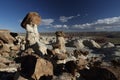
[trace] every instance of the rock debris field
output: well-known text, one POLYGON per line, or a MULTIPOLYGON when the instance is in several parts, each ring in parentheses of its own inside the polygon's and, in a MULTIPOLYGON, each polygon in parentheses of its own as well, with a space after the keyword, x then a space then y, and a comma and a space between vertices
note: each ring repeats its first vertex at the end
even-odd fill
POLYGON ((89 37, 82 37, 82 38, 79 36, 70 38, 68 35, 66 36, 65 32, 61 31, 56 31, 54 32, 54 36, 46 36, 39 34, 38 29, 38 27, 41 22, 41 18, 39 14, 35 12, 29 12, 25 17, 21 23, 21 27, 26 30, 25 36, 21 35, 17 33, 11 32, 8 30, 0 30, 0 80, 120 80, 120 46, 114 44, 110 42, 106 42, 101 44, 97 42, 89 37))

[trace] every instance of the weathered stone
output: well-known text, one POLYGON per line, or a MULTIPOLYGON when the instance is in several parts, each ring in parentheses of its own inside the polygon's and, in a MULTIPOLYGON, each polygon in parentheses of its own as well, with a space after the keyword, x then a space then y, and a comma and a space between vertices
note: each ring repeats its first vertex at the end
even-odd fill
POLYGON ((10 31, 6 30, 0 30, 0 40, 4 41, 2 42, 4 43, 13 44, 14 40, 15 42, 15 38, 14 38, 10 35, 10 31))
POLYGON ((26 34, 26 48, 30 48, 29 47, 33 48, 33 49, 35 52, 36 53, 41 56, 47 54, 47 46, 46 48, 45 44, 41 43, 40 40, 38 31, 37 26, 40 24, 41 20, 41 19, 38 13, 34 12, 31 12, 26 15, 28 16, 26 16, 21 24, 22 27, 25 28, 27 33, 26 34))
POLYGON ((75 53, 73 53, 76 58, 80 58, 87 59, 87 55, 90 53, 88 51, 76 50, 72 51, 75 53))
POLYGON ((63 60, 67 58, 67 55, 65 54, 55 54, 56 58, 59 60, 63 60))
POLYGON ((52 63, 42 58, 31 55, 27 55, 16 59, 16 62, 20 62, 21 64, 21 74, 22 74, 28 78, 28 79, 31 78, 36 79, 34 80, 39 80, 40 77, 45 76, 52 76, 53 74, 53 67, 52 63))
POLYGON ((80 58, 79 61, 78 59, 76 64, 78 68, 79 70, 80 68, 80 70, 85 68, 88 69, 90 68, 87 66, 88 64, 87 60, 80 58))
POLYGON ((111 48, 116 46, 112 43, 110 42, 109 42, 107 44, 106 42, 103 46, 103 48, 111 48))
POLYGON ((101 48, 101 46, 93 40, 84 40, 83 43, 86 47, 91 48, 101 48))
POLYGON ((56 44, 61 45, 59 46, 60 52, 65 53, 66 51, 65 43, 64 34, 62 31, 58 31, 54 34, 56 34, 56 44))
POLYGON ((65 33, 62 31, 56 31, 55 33, 57 37, 65 37, 65 33))
POLYGON ((85 47, 83 43, 83 40, 75 40, 74 42, 74 46, 78 49, 83 49, 85 47))
POLYGON ((44 59, 40 58, 38 58, 35 66, 35 70, 33 76, 32 74, 32 78, 35 78, 33 79, 38 80, 40 77, 45 76, 52 76, 53 74, 53 65, 51 64, 52 63, 44 59))
POLYGON ((88 69, 83 69, 79 71, 80 73, 80 77, 81 77, 86 80, 97 80, 95 79, 104 80, 118 80, 116 76, 109 70, 105 68, 95 67, 88 69))
POLYGON ((4 57, 10 57, 10 54, 7 52, 0 52, 0 55, 4 57))
POLYGON ((0 57, 0 62, 3 63, 10 63, 13 62, 3 57, 0 57))
POLYGON ((9 44, 3 44, 2 48, 0 48, 0 52, 10 52, 10 48, 9 44))
POLYGON ((32 24, 32 25, 36 24, 38 26, 41 22, 41 18, 37 12, 31 12, 27 14, 23 20, 21 24, 22 27, 26 29, 27 24, 32 24))

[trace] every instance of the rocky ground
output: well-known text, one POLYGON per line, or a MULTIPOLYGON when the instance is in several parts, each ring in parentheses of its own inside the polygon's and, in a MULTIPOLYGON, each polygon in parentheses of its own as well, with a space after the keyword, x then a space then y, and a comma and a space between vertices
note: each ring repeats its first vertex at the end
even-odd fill
POLYGON ((109 42, 102 43, 98 43, 94 40, 91 39, 91 37, 83 37, 79 36, 70 38, 66 37, 65 39, 65 43, 66 53, 64 54, 55 54, 53 48, 57 46, 56 45, 52 45, 56 42, 56 36, 40 36, 40 42, 45 44, 47 47, 47 54, 41 57, 35 52, 33 48, 28 47, 30 48, 25 49, 26 39, 25 41, 25 36, 22 36, 19 34, 11 32, 8 30, 0 30, 0 76, 0 80, 120 80, 120 45, 114 45, 113 43, 109 42))

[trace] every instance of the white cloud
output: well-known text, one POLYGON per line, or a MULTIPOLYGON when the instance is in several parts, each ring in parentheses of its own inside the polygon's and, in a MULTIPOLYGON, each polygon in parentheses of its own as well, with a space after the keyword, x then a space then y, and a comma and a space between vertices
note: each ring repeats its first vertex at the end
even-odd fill
POLYGON ((54 25, 53 28, 65 29, 68 29, 68 26, 66 25, 54 25))
POLYGON ((89 29, 93 30, 97 30, 95 31, 100 30, 105 30, 110 29, 114 28, 112 29, 116 28, 120 28, 120 16, 118 17, 114 17, 110 18, 100 19, 92 23, 78 24, 72 25, 72 28, 75 29, 82 29, 91 30, 89 29))
POLYGON ((70 16, 68 17, 64 16, 60 16, 59 20, 62 22, 68 22, 68 20, 70 20, 76 17, 79 17, 80 15, 81 14, 77 14, 77 16, 70 16))
MULTIPOLYGON (((42 21, 42 25, 45 25, 47 29, 48 28, 55 29, 59 29, 63 30, 61 29, 78 31, 82 30, 81 31, 83 30, 84 31, 103 31, 112 30, 119 29, 120 31, 120 16, 116 17, 102 19, 99 19, 91 23, 77 24, 73 25, 61 24, 52 24, 54 23, 54 19, 43 19, 42 21)), ((61 21, 66 22, 69 20, 74 18, 74 16, 67 17, 63 16, 61 19, 61 21)), ((76 16, 81 16, 79 14, 76 16)))
POLYGON ((54 21, 54 19, 42 19, 42 21, 41 25, 46 25, 47 26, 52 25, 52 24, 54 21))
POLYGON ((110 18, 102 19, 97 20, 95 24, 113 24, 119 22, 120 22, 120 17, 114 17, 110 18))

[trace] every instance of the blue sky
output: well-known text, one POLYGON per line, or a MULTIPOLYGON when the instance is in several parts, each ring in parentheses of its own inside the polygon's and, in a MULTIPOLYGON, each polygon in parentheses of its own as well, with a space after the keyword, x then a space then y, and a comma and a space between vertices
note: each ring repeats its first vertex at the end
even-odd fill
POLYGON ((0 29, 8 29, 13 32, 25 32, 25 31, 20 25, 21 22, 25 16, 28 12, 38 12, 42 18, 42 22, 40 26, 38 28, 40 33, 41 32, 49 32, 58 30, 69 31, 120 31, 120 0, 0 0, 0 29))

